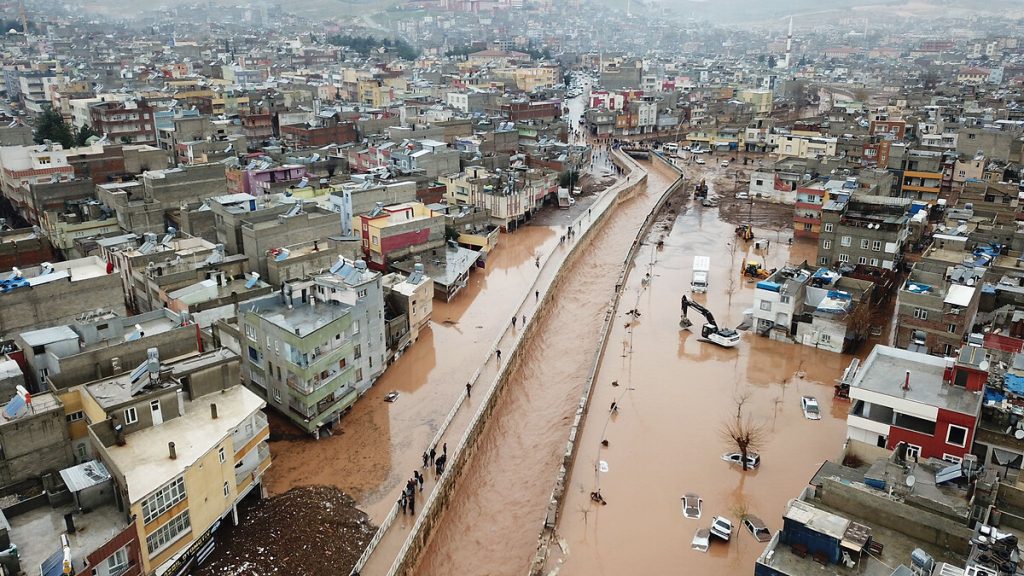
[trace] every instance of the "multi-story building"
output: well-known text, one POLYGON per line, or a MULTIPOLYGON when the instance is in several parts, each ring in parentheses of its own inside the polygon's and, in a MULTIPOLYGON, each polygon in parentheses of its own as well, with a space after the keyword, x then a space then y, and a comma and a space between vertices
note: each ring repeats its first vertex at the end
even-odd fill
POLYGON ((92 127, 98 134, 105 134, 110 141, 128 144, 142 144, 157 145, 156 126, 153 108, 144 101, 139 102, 130 100, 122 102, 100 102, 93 104, 89 107, 92 127))
POLYGON ((823 182, 816 182, 806 186, 799 186, 796 191, 796 200, 794 208, 794 235, 798 237, 818 239, 821 228, 821 211, 825 203, 829 201, 829 194, 823 182))
POLYGON ((20 146, 0 147, 0 192, 10 201, 14 208, 28 221, 37 222, 30 194, 30 185, 55 182, 65 182, 74 179, 74 169, 68 161, 69 152, 59 144, 49 144, 36 146, 20 146))
POLYGON ((878 345, 853 374, 847 374, 843 382, 850 385, 851 410, 847 420, 847 438, 870 445, 892 450, 901 442, 907 443, 907 458, 936 458, 958 463, 971 449, 982 403, 981 385, 959 386, 950 381, 951 374, 946 360, 925 354, 878 345))
POLYGON ((824 266, 861 264, 893 270, 901 263, 903 254, 903 248, 909 233, 907 213, 911 200, 889 197, 854 194, 846 198, 829 201, 822 210, 822 223, 818 246, 818 264, 824 266))
POLYGON ((93 452, 109 471, 113 481, 115 506, 127 517, 141 544, 142 574, 173 573, 193 562, 223 521, 238 521, 237 503, 253 490, 263 490, 261 479, 271 462, 268 445, 269 427, 261 410, 266 403, 238 382, 238 357, 225 348, 163 366, 154 348, 149 359, 135 370, 67 391, 64 396, 78 396, 77 421, 86 421, 93 452))
POLYGON ((978 267, 962 264, 967 253, 932 246, 920 261, 915 263, 905 283, 899 289, 896 316, 896 346, 902 348, 913 347, 921 352, 943 356, 952 356, 972 331, 982 292, 981 281, 985 274, 984 259, 979 259, 978 267))
POLYGON ((384 306, 380 274, 367 269, 365 263, 344 261, 333 267, 330 274, 317 278, 285 283, 279 294, 249 301, 240 307, 237 338, 245 359, 242 376, 249 388, 266 399, 269 404, 306 432, 319 436, 320 430, 333 425, 340 417, 377 378, 386 366, 384 306))
POLYGON ((369 213, 356 216, 355 221, 358 235, 362 238, 363 251, 370 267, 379 270, 387 270, 391 262, 416 254, 443 247, 445 243, 445 216, 432 210, 419 201, 389 206, 379 206, 369 213))

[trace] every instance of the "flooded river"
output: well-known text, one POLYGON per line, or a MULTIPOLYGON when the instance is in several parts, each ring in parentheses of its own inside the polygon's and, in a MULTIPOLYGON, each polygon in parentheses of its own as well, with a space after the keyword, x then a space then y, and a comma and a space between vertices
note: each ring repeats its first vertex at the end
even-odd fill
POLYGON ((589 246, 578 256, 542 319, 540 335, 527 343, 520 370, 513 375, 478 444, 477 451, 458 483, 457 490, 415 572, 419 575, 482 574, 525 574, 534 550, 547 501, 575 407, 591 363, 605 311, 612 296, 621 263, 641 223, 662 192, 675 180, 675 174, 664 168, 647 166, 650 172, 647 190, 619 206, 589 246))

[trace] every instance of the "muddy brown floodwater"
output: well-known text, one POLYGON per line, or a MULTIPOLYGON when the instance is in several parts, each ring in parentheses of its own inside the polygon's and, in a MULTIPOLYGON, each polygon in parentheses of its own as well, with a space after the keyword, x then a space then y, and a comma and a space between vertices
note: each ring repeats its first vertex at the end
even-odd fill
POLYGON ((334 436, 315 441, 305 438, 279 440, 272 443, 274 462, 266 475, 270 494, 281 494, 297 486, 320 485, 336 486, 352 496, 375 523, 379 523, 394 503, 399 487, 420 464, 420 454, 430 440, 512 312, 530 288, 537 272, 534 263, 534 256, 549 251, 558 243, 557 227, 526 226, 512 234, 501 234, 499 248, 490 256, 486 269, 471 272, 468 286, 450 303, 434 300, 431 326, 385 373, 341 421, 334 436), (400 392, 398 401, 389 404, 382 400, 392 390, 400 392))
MULTIPOLYGON (((636 257, 637 267, 628 280, 597 380, 557 532, 559 544, 546 568, 559 568, 559 576, 615 574, 751 574, 754 560, 765 547, 738 526, 743 514, 759 515, 773 531, 780 529, 786 501, 799 495, 823 460, 837 457, 842 447, 849 402, 832 400, 832 385, 852 357, 789 343, 774 342, 747 332, 736 349, 724 349, 700 340, 698 334, 679 329, 679 300, 688 290, 694 254, 708 255, 712 258, 711 290, 695 298, 709 308, 723 326, 735 327, 753 303, 754 283, 739 277, 740 262, 751 256, 771 267, 813 256, 814 245, 777 242, 777 229, 766 235, 773 241, 767 252, 754 254, 750 244, 736 241, 731 224, 720 221, 715 209, 693 208, 677 217, 661 251, 647 243, 636 257), (744 413, 765 425, 770 436, 759 450, 763 461, 759 469, 746 472, 721 460, 722 453, 735 450, 719 433, 724 422, 736 416, 736 399, 746 397, 744 413), (732 543, 714 542, 706 555, 689 549, 695 530, 709 526, 714 515, 724 515, 734 522, 732 543), (704 500, 701 520, 684 519, 679 498, 693 491, 704 500), (805 420, 799 407, 802 394, 816 396, 824 412, 820 421, 805 420), (643 315, 628 328, 624 311, 635 306, 643 315), (599 488, 608 505, 592 503, 589 493, 599 488), (640 284, 645 271, 653 275, 649 288, 640 284), (619 406, 615 414, 608 409, 613 401, 619 406)), ((690 317, 698 331, 703 321, 691 311, 690 317)))
POLYGON ((639 226, 664 190, 675 180, 675 174, 665 167, 649 165, 648 188, 619 206, 588 246, 583 247, 542 318, 538 336, 526 343, 520 367, 513 376, 478 442, 477 450, 461 478, 448 507, 414 573, 421 576, 458 574, 523 575, 527 571, 572 415, 594 354, 598 335, 621 265, 639 226))

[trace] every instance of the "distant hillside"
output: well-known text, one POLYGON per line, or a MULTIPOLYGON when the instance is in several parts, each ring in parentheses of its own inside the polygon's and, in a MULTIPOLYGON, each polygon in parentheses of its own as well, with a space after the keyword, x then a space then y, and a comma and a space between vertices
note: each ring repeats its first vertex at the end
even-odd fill
POLYGON ((770 0, 594 0, 606 5, 624 9, 628 1, 632 12, 640 14, 648 10, 660 12, 667 11, 681 16, 723 22, 758 22, 767 23, 791 15, 798 17, 826 15, 832 13, 857 16, 864 15, 882 17, 886 14, 926 15, 937 11, 941 14, 954 16, 974 14, 997 14, 1003 17, 1021 17, 1024 13, 1024 1, 1020 0, 770 0))

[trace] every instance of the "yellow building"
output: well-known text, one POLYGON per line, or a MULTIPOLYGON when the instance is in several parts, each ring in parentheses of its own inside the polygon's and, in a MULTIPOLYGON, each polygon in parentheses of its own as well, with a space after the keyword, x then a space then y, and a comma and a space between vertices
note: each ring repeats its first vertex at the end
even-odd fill
MULTIPOLYGON (((127 515, 139 535, 143 573, 172 572, 192 561, 220 524, 229 517, 237 523, 237 503, 254 489, 262 487, 261 477, 271 463, 267 441, 270 434, 261 399, 239 383, 239 357, 226 348, 182 359, 169 366, 161 366, 150 350, 150 359, 133 371, 62 392, 66 412, 80 411, 84 414, 94 455, 103 462, 113 479, 116 506, 127 515)), ((82 434, 81 425, 77 421, 69 425, 73 444, 82 434)))
POLYGON ((743 89, 736 92, 736 98, 741 101, 749 104, 752 106, 754 114, 759 116, 763 116, 771 114, 773 107, 773 94, 771 90, 765 89, 743 89))

